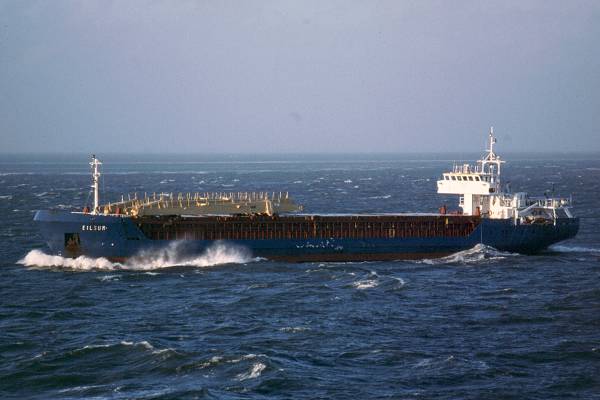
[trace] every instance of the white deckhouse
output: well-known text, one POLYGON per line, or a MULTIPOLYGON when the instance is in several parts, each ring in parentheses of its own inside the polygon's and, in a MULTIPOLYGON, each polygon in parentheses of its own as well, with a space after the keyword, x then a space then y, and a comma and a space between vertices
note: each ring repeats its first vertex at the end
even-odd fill
POLYGON ((503 187, 500 177, 502 164, 506 163, 493 151, 496 140, 491 127, 489 135, 489 147, 486 154, 474 165, 467 164, 455 165, 452 171, 443 173, 442 178, 437 183, 437 192, 441 194, 453 194, 460 195, 459 203, 463 215, 474 215, 496 219, 513 219, 515 224, 540 223, 556 223, 557 218, 573 218, 569 209, 571 201, 565 198, 555 197, 544 197, 538 198, 528 197, 526 192, 511 193, 509 188, 503 187))

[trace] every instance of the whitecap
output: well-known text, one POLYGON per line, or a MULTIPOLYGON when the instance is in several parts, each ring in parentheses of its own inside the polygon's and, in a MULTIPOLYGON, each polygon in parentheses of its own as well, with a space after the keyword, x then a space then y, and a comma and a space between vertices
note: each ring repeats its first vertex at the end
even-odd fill
POLYGON ((214 356, 209 360, 200 364, 199 367, 200 368, 206 368, 215 365, 219 364, 223 359, 223 357, 219 356, 214 356))
POLYGON ((62 389, 58 391, 58 393, 62 393, 79 392, 85 391, 91 389, 101 388, 105 386, 106 385, 85 385, 81 386, 78 386, 62 389))
POLYGON ((11 195, 0 195, 0 199, 3 200, 10 200, 14 197, 11 195))
POLYGON ((80 352, 85 350, 89 350, 101 348, 108 348, 114 346, 111 344, 101 344, 97 345, 85 345, 84 347, 75 349, 73 352, 80 352))
POLYGON ((118 281, 120 277, 118 276, 120 275, 105 275, 100 278, 100 281, 104 282, 113 281, 118 281))
POLYGON ((149 350, 153 350, 155 348, 147 341, 134 342, 130 341, 121 341, 120 344, 124 346, 141 346, 149 350))
POLYGON ((149 350, 154 354, 160 354, 168 352, 175 352, 175 350, 171 348, 167 348, 159 349, 155 348, 152 344, 145 340, 137 342, 125 341, 121 341, 120 344, 125 346, 140 347, 144 348, 145 350, 149 350))
POLYGON ((284 327, 279 329, 279 331, 283 332, 292 333, 302 332, 311 330, 310 328, 306 327, 284 327))
POLYGON ((361 290, 373 288, 378 286, 379 284, 378 280, 374 279, 369 280, 369 279, 365 280, 360 280, 352 283, 352 286, 357 289, 361 290))
POLYGON ((596 248, 579 246, 556 245, 555 245, 549 246, 549 250, 558 252, 571 253, 600 253, 600 249, 596 248))
POLYGON ((416 261, 416 262, 430 265, 453 264, 475 264, 483 261, 498 260, 505 259, 506 257, 517 256, 519 255, 515 253, 502 252, 490 246, 482 244, 477 244, 472 248, 455 253, 448 256, 435 259, 425 259, 416 261))
POLYGON ((84 347, 73 350, 74 353, 89 350, 107 348, 111 348, 120 346, 133 347, 139 347, 152 352, 152 354, 160 354, 168 352, 176 352, 172 348, 157 349, 151 344, 147 341, 143 340, 143 341, 136 342, 123 340, 118 343, 111 343, 99 344, 85 345, 84 347))
MULTIPOLYGON (((234 358, 234 359, 227 361, 230 363, 239 363, 240 361, 254 359, 258 357, 259 355, 253 353, 249 353, 251 354, 244 355, 238 358, 234 358)), ((265 355, 260 355, 263 356, 265 355)))
POLYGON ((260 362, 256 362, 258 363, 253 364, 252 368, 247 372, 239 374, 238 374, 236 378, 241 381, 249 379, 253 379, 259 377, 266 367, 266 365, 260 362))
POLYGON ((406 284, 406 283, 403 278, 397 277, 390 277, 397 282, 396 283, 394 286, 394 289, 399 289, 405 286, 406 284))
POLYGON ((49 353, 46 351, 44 351, 40 353, 35 355, 31 360, 39 359, 40 358, 44 357, 49 353))

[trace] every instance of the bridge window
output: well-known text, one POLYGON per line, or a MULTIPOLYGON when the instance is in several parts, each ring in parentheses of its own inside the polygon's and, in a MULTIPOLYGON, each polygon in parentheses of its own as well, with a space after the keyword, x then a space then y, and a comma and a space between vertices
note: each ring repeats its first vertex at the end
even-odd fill
POLYGON ((456 180, 456 177, 455 176, 451 176, 452 181, 453 180, 456 180))
POLYGON ((469 181, 473 181, 473 177, 471 176, 467 177, 469 178, 469 181))
POLYGON ((479 176, 475 176, 475 180, 478 181, 480 181, 479 176))
POLYGON ((462 177, 461 176, 457 176, 457 179, 460 181, 462 181, 462 177))
POLYGON ((445 180, 449 180, 449 178, 446 174, 444 177, 445 180))

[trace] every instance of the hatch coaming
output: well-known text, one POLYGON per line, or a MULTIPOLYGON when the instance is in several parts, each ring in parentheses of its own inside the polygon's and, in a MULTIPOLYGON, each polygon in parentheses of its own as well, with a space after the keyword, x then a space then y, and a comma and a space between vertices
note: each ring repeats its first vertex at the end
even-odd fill
POLYGON ((193 217, 170 216, 152 217, 146 216, 133 218, 134 222, 147 238, 154 240, 225 240, 320 239, 327 238, 350 239, 369 239, 373 238, 388 239, 403 238, 456 237, 468 236, 474 231, 480 222, 480 218, 472 216, 414 215, 384 215, 328 216, 314 215, 296 216, 240 215, 238 216, 215 216, 193 217))

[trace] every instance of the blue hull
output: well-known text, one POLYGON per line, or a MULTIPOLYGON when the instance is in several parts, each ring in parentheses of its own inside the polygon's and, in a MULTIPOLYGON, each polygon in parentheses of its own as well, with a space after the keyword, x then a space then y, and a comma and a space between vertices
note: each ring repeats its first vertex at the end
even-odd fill
MULTIPOLYGON (((558 219, 556 225, 547 224, 514 225, 511 220, 483 219, 470 235, 455 237, 425 237, 342 239, 335 238, 236 240, 227 240, 228 244, 245 248, 251 251, 253 256, 294 261, 339 261, 431 258, 440 257, 471 248, 480 243, 491 246, 499 250, 522 253, 536 253, 552 244, 575 236, 579 227, 579 218, 558 219)), ((95 215, 63 211, 45 210, 36 212, 34 220, 39 226, 40 231, 52 253, 69 257, 83 255, 91 257, 103 257, 113 260, 124 260, 144 253, 163 250, 172 244, 174 240, 152 240, 147 238, 130 217, 110 215, 95 215)), ((177 242, 177 252, 182 256, 201 254, 217 242, 213 240, 183 240, 177 242)))

